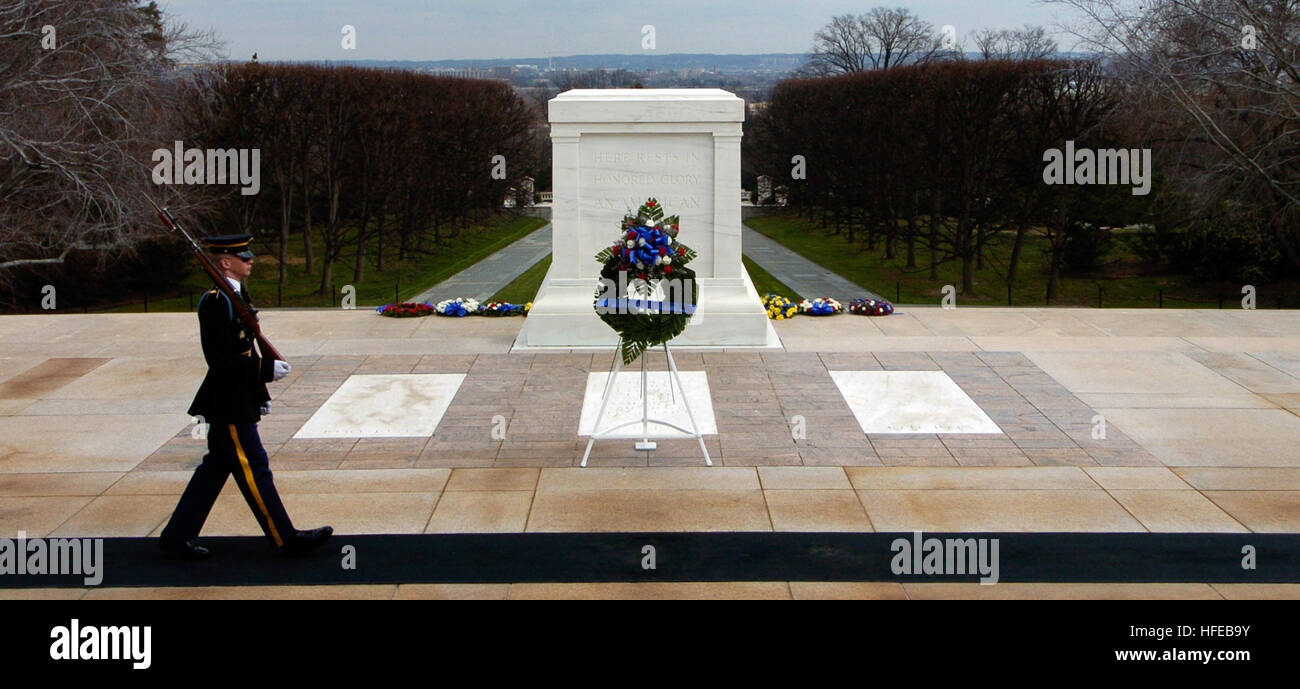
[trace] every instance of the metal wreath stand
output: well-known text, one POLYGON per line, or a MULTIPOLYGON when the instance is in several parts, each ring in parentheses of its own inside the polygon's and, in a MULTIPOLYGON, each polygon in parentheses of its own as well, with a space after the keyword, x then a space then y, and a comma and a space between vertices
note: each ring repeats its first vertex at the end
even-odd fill
POLYGON ((600 425, 608 405, 614 385, 623 363, 621 354, 623 339, 621 335, 615 351, 615 364, 606 382, 601 405, 593 426, 580 466, 585 468, 595 440, 622 428, 642 424, 642 440, 636 443, 635 450, 654 450, 658 445, 649 438, 649 425, 654 424, 668 427, 689 435, 698 441, 707 466, 712 466, 712 462, 694 416, 677 368, 667 341, 662 344, 667 360, 670 373, 669 390, 672 395, 674 382, 683 395, 683 401, 692 429, 687 429, 664 420, 650 418, 648 410, 648 373, 646 357, 648 350, 640 355, 641 363, 641 375, 642 415, 640 419, 618 424, 600 431, 600 425))

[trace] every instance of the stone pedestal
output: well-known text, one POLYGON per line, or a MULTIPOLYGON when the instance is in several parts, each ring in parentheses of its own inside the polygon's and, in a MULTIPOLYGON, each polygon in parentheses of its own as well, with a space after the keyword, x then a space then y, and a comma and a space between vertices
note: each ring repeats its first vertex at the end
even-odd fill
POLYGON ((741 261, 740 152, 744 104, 736 95, 717 89, 583 89, 566 91, 549 102, 553 158, 553 262, 516 342, 517 347, 613 346, 618 336, 595 315, 593 304, 600 266, 593 256, 618 237, 623 216, 634 212, 649 197, 657 198, 667 215, 680 215, 680 241, 698 252, 690 267, 696 271, 700 287, 698 310, 674 345, 780 346, 741 261))

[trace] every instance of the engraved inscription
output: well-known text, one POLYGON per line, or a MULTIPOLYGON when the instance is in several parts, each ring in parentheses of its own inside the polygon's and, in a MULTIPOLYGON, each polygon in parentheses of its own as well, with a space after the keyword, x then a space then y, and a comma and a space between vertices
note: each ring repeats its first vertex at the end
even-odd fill
POLYGON ((654 184, 667 185, 698 184, 700 180, 699 176, 687 174, 665 174, 661 175, 622 173, 601 173, 593 175, 593 182, 599 184, 628 185, 643 185, 654 184))
POLYGON ((695 153, 689 152, 684 154, 672 152, 650 152, 646 151, 634 152, 602 152, 593 153, 593 162, 600 164, 619 164, 634 163, 642 165, 679 165, 683 163, 700 163, 700 157, 695 153))
MULTIPOLYGON (((612 210, 633 210, 645 202, 644 198, 630 196, 621 198, 602 197, 591 199, 596 208, 612 210)), ((661 196, 657 198, 665 208, 676 209, 695 209, 700 208, 699 199, 695 196, 674 197, 670 196, 661 196)))

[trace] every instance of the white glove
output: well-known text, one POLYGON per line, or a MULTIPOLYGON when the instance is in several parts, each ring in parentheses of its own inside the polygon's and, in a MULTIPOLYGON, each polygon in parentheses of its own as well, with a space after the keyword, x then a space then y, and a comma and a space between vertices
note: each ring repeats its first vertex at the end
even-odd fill
POLYGON ((275 360, 274 364, 273 381, 277 381, 283 378, 289 374, 291 370, 291 366, 287 361, 279 360, 275 360))
POLYGON ((262 416, 268 415, 271 411, 271 403, 268 401, 261 406, 259 411, 262 416))

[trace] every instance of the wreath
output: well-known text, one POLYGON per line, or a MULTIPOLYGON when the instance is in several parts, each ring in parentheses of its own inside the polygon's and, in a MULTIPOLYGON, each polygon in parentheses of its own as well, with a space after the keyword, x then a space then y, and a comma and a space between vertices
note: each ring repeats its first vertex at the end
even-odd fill
POLYGON ((602 264, 600 285, 595 296, 594 307, 601 320, 619 334, 622 342, 621 352, 624 364, 630 364, 648 348, 671 340, 684 330, 693 311, 698 294, 695 272, 686 265, 697 256, 695 252, 676 240, 679 230, 679 216, 666 216, 656 199, 650 198, 634 214, 625 215, 620 225, 621 237, 594 257, 602 264), (687 284, 691 290, 689 296, 685 294, 687 284))
POLYGON ((892 304, 885 299, 864 298, 851 300, 849 307, 849 312, 858 315, 877 316, 890 315, 895 311, 892 304))
POLYGON ((467 298, 457 298, 442 301, 437 304, 435 308, 437 315, 449 317, 463 317, 477 313, 480 306, 479 302, 473 299, 467 298))
POLYGON ((382 305, 376 309, 380 315, 392 317, 411 317, 426 316, 434 313, 434 307, 427 302, 420 303, 408 302, 401 302, 382 305))
POLYGON ((794 317, 798 312, 798 305, 789 299, 783 296, 771 293, 767 293, 762 298, 762 303, 769 319, 778 320, 782 320, 794 317))
POLYGON ((815 316, 825 316, 834 315, 843 312, 844 308, 840 302, 832 298, 826 297, 809 300, 804 300, 799 303, 797 311, 801 314, 815 316))

